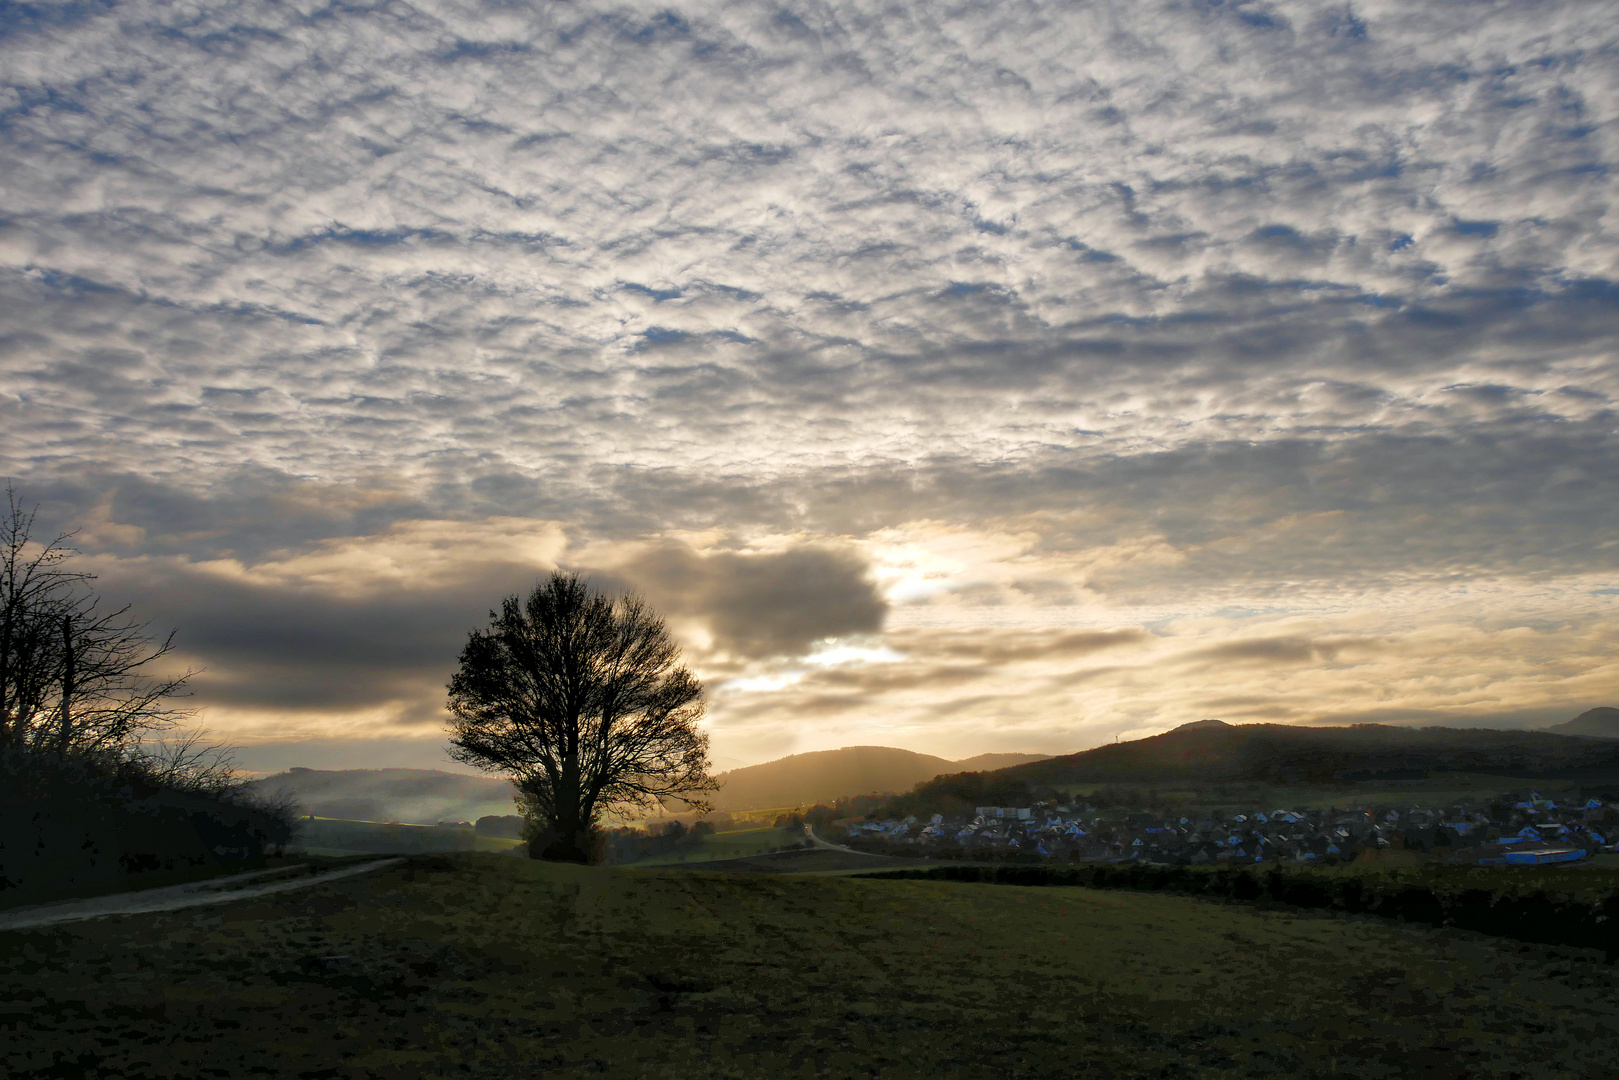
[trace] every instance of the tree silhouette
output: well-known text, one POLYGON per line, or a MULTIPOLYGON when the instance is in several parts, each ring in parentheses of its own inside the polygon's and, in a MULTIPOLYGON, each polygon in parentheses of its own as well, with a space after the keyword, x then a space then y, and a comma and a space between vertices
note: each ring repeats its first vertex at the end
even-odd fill
POLYGON ((512 777, 520 792, 519 804, 534 827, 530 855, 560 861, 589 862, 591 832, 604 814, 616 808, 650 808, 674 796, 703 811, 716 784, 709 775, 708 738, 696 725, 704 713, 701 684, 679 661, 679 650, 662 621, 638 597, 608 598, 575 575, 557 571, 538 584, 526 598, 506 597, 487 630, 472 631, 448 687, 453 759, 512 777))
MULTIPOLYGON (((106 611, 92 588, 93 575, 70 568, 72 533, 59 534, 45 543, 32 539, 34 518, 8 486, 5 506, 0 509, 0 745, 61 756, 88 754, 139 755, 143 737, 167 729, 189 713, 166 704, 186 685, 190 672, 169 678, 151 674, 172 648, 172 636, 154 642, 126 608, 106 611)), ((202 760, 194 740, 184 744, 177 767, 193 768, 202 760)))

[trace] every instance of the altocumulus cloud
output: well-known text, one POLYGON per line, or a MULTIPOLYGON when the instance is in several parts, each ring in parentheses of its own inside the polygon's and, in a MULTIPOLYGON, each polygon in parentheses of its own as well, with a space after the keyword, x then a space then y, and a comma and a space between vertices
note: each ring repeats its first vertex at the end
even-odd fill
POLYGON ((247 736, 431 729, 455 646, 493 601, 559 564, 642 590, 666 608, 715 686, 715 745, 730 761, 845 742, 890 741, 952 756, 993 749, 1066 749, 1219 711, 1232 718, 1538 723, 1619 694, 1611 647, 1619 510, 1614 407, 1619 299, 1613 226, 1619 16, 1573 0, 1530 5, 1422 3, 762 4, 8 5, 0 22, 0 458, 52 521, 77 522, 109 589, 180 629, 216 724, 247 736))

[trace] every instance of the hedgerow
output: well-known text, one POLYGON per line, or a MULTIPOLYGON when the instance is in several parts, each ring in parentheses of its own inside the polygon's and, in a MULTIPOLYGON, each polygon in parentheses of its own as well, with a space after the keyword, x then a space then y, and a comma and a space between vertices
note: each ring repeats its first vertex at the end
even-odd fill
POLYGON ((1213 868, 1127 864, 1096 864, 1075 866, 1030 865, 954 866, 879 871, 861 877, 923 879, 1025 886, 1063 886, 1175 893, 1268 906, 1333 911, 1471 931, 1538 944, 1602 949, 1610 963, 1619 958, 1619 888, 1584 896, 1529 887, 1501 876, 1493 886, 1446 887, 1444 883, 1409 881, 1392 875, 1328 873, 1305 868, 1213 868))

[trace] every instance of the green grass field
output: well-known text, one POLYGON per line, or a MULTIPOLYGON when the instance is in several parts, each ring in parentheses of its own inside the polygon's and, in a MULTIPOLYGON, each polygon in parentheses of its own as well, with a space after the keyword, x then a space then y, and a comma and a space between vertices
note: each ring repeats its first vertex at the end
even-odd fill
POLYGON ((419 857, 389 871, 233 904, 0 934, 0 1042, 10 1077, 555 1077, 1210 1078, 1609 1077, 1619 1044, 1619 996, 1613 971, 1588 954, 1335 917, 1304 917, 1172 896, 944 883, 581 868, 473 854, 419 857))
POLYGON ((804 838, 802 829, 793 830, 766 827, 730 831, 703 836, 694 844, 682 845, 678 851, 636 861, 633 865, 639 867, 682 865, 762 855, 804 838))

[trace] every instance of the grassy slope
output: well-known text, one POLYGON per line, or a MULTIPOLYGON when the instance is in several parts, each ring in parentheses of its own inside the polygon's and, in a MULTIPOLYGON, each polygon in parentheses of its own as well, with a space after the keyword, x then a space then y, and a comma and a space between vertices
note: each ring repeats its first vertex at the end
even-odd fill
POLYGON ((772 851, 792 841, 801 841, 804 837, 802 829, 791 830, 768 827, 716 833, 702 837, 696 844, 683 845, 678 852, 650 857, 631 864, 638 867, 689 864, 759 855, 772 851))
POLYGON ((868 793, 904 791, 939 774, 954 771, 949 760, 896 748, 863 746, 805 753, 723 773, 717 778, 722 786, 713 799, 718 809, 742 810, 781 805, 805 806, 822 801, 830 803, 840 797, 868 793))
POLYGON ((1176 897, 936 883, 629 872, 471 855, 419 857, 389 872, 235 904, 0 935, 0 1036, 13 1076, 424 1076, 865 1077, 1606 1076, 1619 1046, 1619 1010, 1611 970, 1582 956, 1457 934, 1421 933, 1367 921, 1297 917, 1176 897), (337 953, 353 956, 349 970, 303 971, 299 958, 337 953))
POLYGON ((467 829, 445 829, 425 826, 317 817, 302 820, 296 844, 300 850, 314 854, 379 853, 415 853, 461 851, 466 850, 500 852, 520 845, 524 841, 478 835, 467 829))

